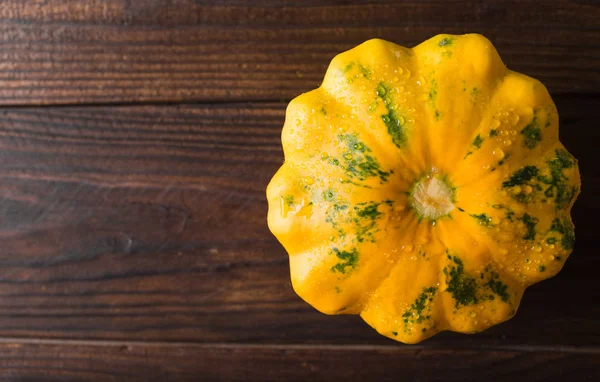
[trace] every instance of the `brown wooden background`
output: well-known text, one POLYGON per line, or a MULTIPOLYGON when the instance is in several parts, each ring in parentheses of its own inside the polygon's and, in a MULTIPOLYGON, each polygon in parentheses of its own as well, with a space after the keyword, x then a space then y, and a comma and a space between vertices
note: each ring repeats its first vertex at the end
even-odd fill
POLYGON ((600 381, 600 264, 599 217, 600 171, 597 142, 600 137, 600 1, 448 1, 184 0, 152 0, 58 1, 10 0, 0 4, 0 380, 18 381, 183 380, 400 380, 404 381, 521 380, 600 381), (515 319, 475 336, 445 333, 415 346, 404 346, 379 336, 356 316, 322 316, 298 298, 289 284, 287 255, 267 229, 265 187, 283 159, 279 138, 287 100, 318 86, 332 56, 374 36, 410 46, 441 32, 450 33, 480 32, 492 40, 509 67, 543 80, 555 99, 561 118, 561 140, 580 161, 584 190, 573 210, 578 239, 574 253, 559 276, 530 288, 515 319))

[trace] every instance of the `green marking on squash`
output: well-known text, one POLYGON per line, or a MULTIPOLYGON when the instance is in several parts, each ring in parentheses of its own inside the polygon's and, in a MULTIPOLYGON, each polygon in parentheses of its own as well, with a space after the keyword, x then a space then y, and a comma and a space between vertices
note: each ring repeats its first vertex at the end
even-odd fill
POLYGON ((431 308, 431 303, 433 299, 437 292, 437 287, 431 287, 423 288, 422 292, 415 301, 411 304, 410 308, 405 311, 402 315, 403 321, 405 325, 414 324, 419 324, 426 320, 428 320, 432 317, 430 316, 431 308))
POLYGON ((372 154, 372 150, 361 141, 356 134, 346 134, 344 135, 339 135, 338 139, 345 144, 346 151, 340 159, 330 156, 326 156, 322 159, 333 165, 339 167, 344 170, 345 175, 355 184, 353 181, 363 181, 375 177, 379 178, 381 184, 386 183, 393 171, 383 171, 379 162, 372 154))
POLYGON ((330 189, 329 189, 323 192, 323 199, 326 201, 334 201, 336 197, 336 194, 334 190, 330 189))
POLYGON ((478 302, 477 291, 478 287, 475 278, 464 273, 464 266, 462 260, 456 256, 450 254, 447 249, 447 258, 452 262, 443 269, 443 273, 449 277, 447 281, 448 288, 445 290, 452 295, 456 302, 456 308, 463 306, 474 304, 478 302))
POLYGON ((436 80, 437 79, 432 79, 431 82, 431 86, 428 97, 429 97, 429 100, 434 106, 437 99, 438 91, 438 84, 436 80))
POLYGON ((395 203, 391 200, 362 202, 352 206, 346 201, 340 201, 337 195, 331 190, 327 190, 323 192, 323 198, 325 202, 335 203, 327 211, 327 216, 325 219, 336 231, 340 239, 350 235, 353 243, 372 242, 376 241, 375 234, 380 231, 377 221, 384 215, 384 211, 378 209, 383 205, 390 207, 395 203))
POLYGON ((388 132, 392 139, 392 141, 398 148, 402 148, 406 144, 405 119, 397 111, 392 109, 391 104, 392 102, 388 95, 391 93, 391 88, 382 82, 377 85, 376 92, 377 96, 383 101, 387 109, 387 113, 381 116, 383 122, 387 128, 388 132))
POLYGON ((519 185, 523 185, 527 182, 533 179, 538 173, 538 168, 534 166, 526 166, 516 171, 513 175, 512 175, 508 181, 503 182, 502 187, 505 188, 511 187, 519 185))
POLYGON ((521 220, 525 226, 526 228, 526 232, 523 237, 524 241, 525 240, 531 241, 535 239, 536 233, 536 229, 535 231, 536 226, 539 221, 538 219, 532 216, 527 213, 526 213, 518 220, 521 220))
MULTIPOLYGON (((575 238, 574 227, 572 223, 568 217, 563 217, 562 219, 557 217, 553 220, 550 228, 550 232, 556 232, 561 234, 561 238, 560 243, 564 250, 571 250, 574 248, 575 238)), ((550 245, 556 242, 556 238, 548 238, 547 241, 550 245), (548 240, 553 239, 551 243, 548 240)))
POLYGON ((349 250, 340 250, 336 247, 332 248, 332 254, 342 261, 331 267, 331 272, 338 272, 345 275, 349 267, 352 271, 356 266, 358 264, 359 256, 357 249, 353 248, 349 250))
POLYGON ((465 159, 475 151, 479 150, 481 148, 483 141, 484 143, 484 138, 481 137, 479 133, 474 139, 472 142, 470 151, 468 152, 467 153, 463 159, 465 159))
POLYGON ((503 165, 506 161, 507 160, 510 158, 511 154, 510 152, 505 155, 505 156, 502 160, 498 161, 498 166, 499 166, 503 165))
POLYGON ((480 225, 487 227, 493 227, 496 225, 492 224, 492 218, 485 214, 486 213, 483 213, 479 214, 470 214, 470 216, 476 219, 480 225))
POLYGON ((359 71, 365 79, 371 79, 371 74, 372 74, 371 70, 359 63, 358 66, 359 71))
POLYGON ((571 168, 575 166, 577 162, 573 156, 564 149, 555 149, 555 157, 547 162, 550 170, 550 176, 542 176, 538 177, 539 181, 548 186, 544 192, 545 196, 550 198, 554 197, 556 207, 560 209, 566 207, 572 202, 578 191, 578 186, 570 186, 567 184, 568 178, 563 174, 563 170, 571 168))
POLYGON ((532 189, 526 192, 523 187, 510 195, 512 198, 521 203, 528 203, 537 199, 545 203, 548 198, 554 200, 556 209, 564 209, 568 207, 574 199, 579 190, 578 186, 571 186, 566 182, 570 179, 564 174, 563 170, 571 168, 575 166, 577 162, 565 149, 555 149, 555 157, 546 162, 550 175, 540 175, 540 170, 534 166, 526 166, 516 171, 507 181, 503 182, 502 187, 507 188, 519 186, 528 186, 532 189))
POLYGON ((444 115, 444 113, 437 108, 436 109, 436 104, 438 93, 438 83, 437 81, 434 77, 431 81, 430 92, 429 90, 428 98, 432 108, 434 109, 434 117, 436 121, 439 121, 443 119, 444 115))
POLYGON ((357 206, 353 208, 357 211, 357 215, 358 217, 367 219, 374 220, 382 214, 378 209, 379 203, 371 202, 365 202, 367 203, 362 203, 357 206))
POLYGON ((448 278, 446 282, 448 287, 446 291, 450 293, 455 300, 455 304, 456 309, 461 307, 475 304, 483 300, 493 300, 496 298, 490 292, 498 296, 504 302, 510 304, 510 295, 508 291, 508 286, 500 279, 500 275, 496 272, 491 270, 489 266, 485 268, 485 272, 479 273, 479 283, 476 277, 465 274, 463 262, 460 258, 446 250, 447 258, 451 263, 443 269, 443 272, 448 278))
POLYGON ((513 222, 513 220, 515 213, 511 209, 506 206, 502 204, 495 204, 491 206, 493 207, 491 208, 498 209, 502 209, 506 211, 505 213, 505 217, 509 222, 513 222))
POLYGON ((378 232, 376 221, 384 214, 378 209, 380 205, 385 204, 392 207, 393 201, 389 200, 382 202, 372 202, 374 201, 360 203, 356 206, 353 207, 356 217, 352 219, 355 226, 354 230, 357 242, 362 242, 366 240, 371 242, 375 242, 374 233, 378 232))
POLYGON ((296 205, 295 200, 293 195, 288 195, 284 196, 284 203, 289 207, 293 207, 296 205))
POLYGON ((522 129, 520 133, 524 136, 524 144, 528 149, 532 149, 536 147, 540 142, 542 138, 541 131, 537 117, 534 114, 532 121, 526 126, 522 129))
POLYGON ((444 37, 439 41, 438 46, 443 47, 447 47, 452 46, 455 40, 454 38, 448 37, 444 37))
POLYGON ((508 292, 508 288, 506 284, 502 282, 499 278, 499 273, 492 271, 490 273, 490 278, 485 285, 489 288, 492 292, 500 297, 502 301, 508 303, 509 301, 510 295, 508 292))
MULTIPOLYGON (((343 72, 345 74, 349 74, 349 72, 356 68, 358 73, 363 77, 368 80, 371 79, 372 72, 370 69, 359 62, 350 62, 344 67, 343 72)), ((358 74, 355 75, 350 75, 347 77, 348 83, 352 83, 353 82, 353 78, 358 78, 358 74)))
POLYGON ((477 87, 473 87, 470 94, 471 100, 472 103, 476 103, 478 99, 479 95, 479 90, 477 87))

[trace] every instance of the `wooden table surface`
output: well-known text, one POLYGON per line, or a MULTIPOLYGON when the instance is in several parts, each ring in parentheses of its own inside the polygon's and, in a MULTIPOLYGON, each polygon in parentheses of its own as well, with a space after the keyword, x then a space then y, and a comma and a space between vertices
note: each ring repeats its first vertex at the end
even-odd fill
POLYGON ((600 0, 562 1, 376 1, 109 0, 73 1, 9 0, 0 2, 0 380, 16 381, 289 380, 327 380, 478 381, 600 380, 600 258, 599 223, 600 168, 594 141, 600 137, 600 0), (576 249, 559 276, 528 288, 518 314, 508 322, 477 335, 443 333, 414 347, 399 344, 380 336, 357 316, 324 316, 296 297, 290 285, 287 255, 266 227, 265 187, 283 159, 280 135, 287 100, 318 86, 332 56, 376 36, 410 47, 438 33, 479 32, 492 39, 508 67, 540 79, 553 95, 560 114, 560 139, 579 160, 584 189, 573 210, 577 236, 576 249))

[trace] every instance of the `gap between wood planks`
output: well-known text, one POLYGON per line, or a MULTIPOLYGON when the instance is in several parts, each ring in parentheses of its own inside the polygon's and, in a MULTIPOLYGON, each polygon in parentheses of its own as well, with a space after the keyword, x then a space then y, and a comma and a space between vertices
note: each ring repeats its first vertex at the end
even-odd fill
MULTIPOLYGON (((75 346, 154 347, 214 349, 239 349, 250 350, 254 349, 277 350, 327 350, 334 351, 338 350, 351 351, 383 351, 416 352, 443 350, 449 350, 447 346, 405 345, 400 343, 388 345, 330 344, 265 344, 206 342, 137 341, 133 340, 124 341, 106 340, 82 340, 60 339, 45 339, 10 337, 0 337, 0 345, 20 344, 29 345, 75 346)), ((451 350, 461 350, 466 351, 473 350, 519 352, 556 352, 574 354, 600 354, 600 347, 590 346, 567 346, 495 345, 493 346, 452 346, 451 350)))

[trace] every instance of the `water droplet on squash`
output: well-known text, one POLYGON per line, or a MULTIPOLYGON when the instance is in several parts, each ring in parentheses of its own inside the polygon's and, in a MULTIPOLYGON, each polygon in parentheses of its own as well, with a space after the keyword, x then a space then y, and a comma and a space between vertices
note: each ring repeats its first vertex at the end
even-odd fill
POLYGON ((302 122, 300 119, 296 119, 295 124, 297 125, 295 126, 300 126, 302 122))
POLYGON ((491 127, 492 125, 492 129, 495 129, 499 127, 500 125, 500 121, 496 119, 495 118, 492 122, 491 127))
POLYGON ((520 118, 521 117, 517 114, 516 113, 512 113, 509 119, 510 124, 514 126, 519 122, 520 118))
POLYGON ((314 179, 311 177, 306 177, 305 176, 304 181, 307 185, 311 185, 315 183, 314 179))
POLYGON ((505 139, 503 143, 504 143, 505 146, 509 146, 512 145, 513 142, 509 139, 505 139))
POLYGON ((493 149, 492 155, 499 160, 502 160, 505 156, 505 155, 502 149, 495 149, 494 151, 493 149))

